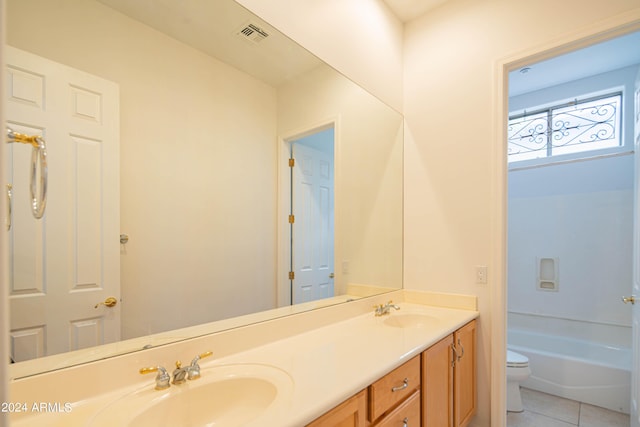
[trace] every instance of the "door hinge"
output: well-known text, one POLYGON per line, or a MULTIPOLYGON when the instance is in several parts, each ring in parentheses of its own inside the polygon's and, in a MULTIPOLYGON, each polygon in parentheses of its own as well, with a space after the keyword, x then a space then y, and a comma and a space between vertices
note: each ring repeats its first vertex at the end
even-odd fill
POLYGON ((289 214, 288 221, 291 225, 292 224, 295 222, 295 217, 292 213, 290 216, 289 214))
POLYGON ((290 158, 288 162, 289 167, 293 167, 295 166, 295 162, 294 158, 290 158))
POLYGON ((290 271, 289 274, 289 280, 294 280, 295 278, 295 273, 292 271, 290 271))

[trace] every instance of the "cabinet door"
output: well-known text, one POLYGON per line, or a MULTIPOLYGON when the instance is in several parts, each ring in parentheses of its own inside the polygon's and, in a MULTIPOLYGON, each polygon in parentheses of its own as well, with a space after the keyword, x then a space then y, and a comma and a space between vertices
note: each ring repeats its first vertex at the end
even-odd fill
POLYGON ((463 427, 467 425, 475 414, 477 405, 476 391, 477 387, 476 362, 476 321, 474 320, 464 326, 454 333, 454 357, 456 357, 454 372, 454 423, 455 427, 463 427))
POLYGON ((307 427, 367 427, 367 422, 366 416, 367 408, 367 390, 365 389, 325 414, 308 425, 307 427))
POLYGON ((453 374, 452 353, 453 335, 449 335, 425 351, 422 357, 423 388, 422 397, 422 405, 423 427, 451 427, 453 424, 453 374))

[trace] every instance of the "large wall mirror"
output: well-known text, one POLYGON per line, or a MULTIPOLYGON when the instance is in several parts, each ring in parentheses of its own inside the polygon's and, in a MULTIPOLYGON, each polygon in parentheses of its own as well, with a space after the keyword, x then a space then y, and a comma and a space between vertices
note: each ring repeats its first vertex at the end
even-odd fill
POLYGON ((7 0, 7 125, 19 132, 41 135, 48 144, 48 195, 45 215, 40 221, 31 217, 29 201, 30 148, 6 143, 10 163, 2 167, 12 187, 10 241, 11 376, 15 378, 294 313, 402 288, 402 116, 232 0, 7 0))

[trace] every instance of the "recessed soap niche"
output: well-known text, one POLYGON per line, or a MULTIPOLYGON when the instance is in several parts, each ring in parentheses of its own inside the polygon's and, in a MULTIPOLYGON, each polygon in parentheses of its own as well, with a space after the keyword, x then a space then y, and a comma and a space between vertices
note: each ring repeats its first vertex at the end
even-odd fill
POLYGON ((553 291, 557 292, 559 287, 558 276, 558 269, 559 259, 556 257, 538 257, 536 260, 536 268, 537 272, 536 289, 542 291, 553 291))

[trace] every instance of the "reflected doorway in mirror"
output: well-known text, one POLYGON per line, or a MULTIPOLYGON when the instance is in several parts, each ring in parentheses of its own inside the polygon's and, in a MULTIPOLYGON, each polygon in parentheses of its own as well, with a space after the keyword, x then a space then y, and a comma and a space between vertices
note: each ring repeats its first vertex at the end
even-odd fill
POLYGON ((116 238, 119 231, 119 86, 113 82, 24 51, 6 46, 8 85, 6 104, 8 124, 17 132, 46 136, 48 144, 49 188, 51 194, 46 211, 40 222, 31 215, 27 189, 29 185, 29 153, 9 147, 8 163, 3 168, 14 191, 13 198, 12 226, 9 231, 10 301, 10 360, 17 362, 100 345, 120 340, 120 306, 95 306, 114 294, 119 300, 120 290, 119 250, 116 238))
POLYGON ((291 225, 291 302, 295 304, 327 298, 334 296, 334 142, 334 128, 331 127, 292 141, 291 146, 291 215, 289 221, 291 225))

